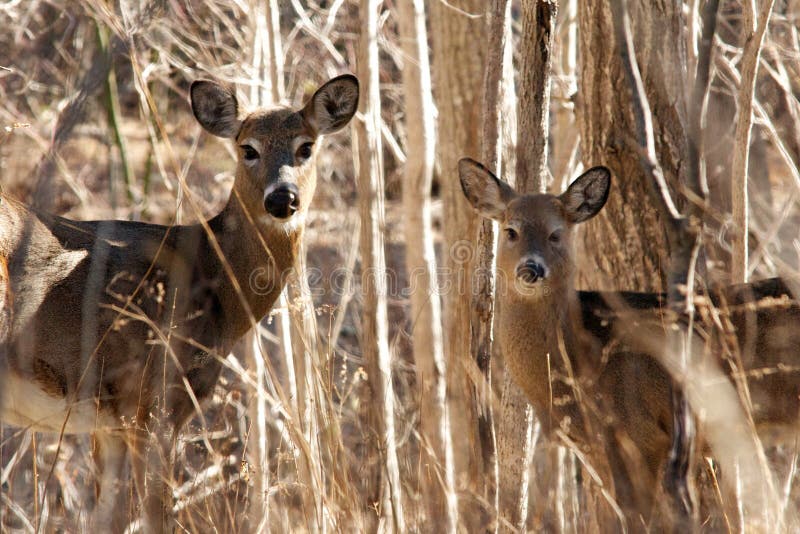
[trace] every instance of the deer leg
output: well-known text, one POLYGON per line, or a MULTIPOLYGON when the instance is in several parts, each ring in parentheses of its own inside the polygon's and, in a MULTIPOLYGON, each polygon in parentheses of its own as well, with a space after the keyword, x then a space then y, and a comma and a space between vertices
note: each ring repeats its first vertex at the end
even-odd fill
POLYGON ((97 432, 94 437, 95 443, 94 455, 99 474, 99 478, 97 482, 97 498, 95 508, 90 519, 90 531, 98 532, 100 531, 123 532, 128 522, 127 515, 121 511, 125 509, 118 506, 121 493, 124 486, 122 474, 124 468, 127 446, 123 438, 110 432, 97 432))

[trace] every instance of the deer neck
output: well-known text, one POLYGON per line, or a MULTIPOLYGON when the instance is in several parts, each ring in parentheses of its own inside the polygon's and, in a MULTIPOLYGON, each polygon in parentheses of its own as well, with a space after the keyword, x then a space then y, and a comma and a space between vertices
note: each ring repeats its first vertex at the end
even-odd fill
POLYGON ((219 296, 226 323, 226 338, 235 340, 245 333, 269 311, 283 288, 293 268, 303 233, 303 226, 307 207, 303 206, 290 220, 284 223, 274 220, 266 214, 263 207, 244 199, 261 198, 256 194, 235 187, 223 211, 209 221, 209 225, 222 253, 223 261, 212 251, 212 256, 218 258, 219 296))
POLYGON ((566 386, 563 377, 579 375, 582 366, 577 358, 583 353, 584 338, 580 324, 580 306, 577 293, 570 282, 564 282, 559 286, 551 286, 545 290, 537 289, 535 294, 523 296, 510 289, 498 302, 498 338, 506 366, 517 383, 529 398, 546 430, 559 423, 564 415, 571 415, 572 410, 562 410, 564 396, 572 394, 571 388, 566 386))

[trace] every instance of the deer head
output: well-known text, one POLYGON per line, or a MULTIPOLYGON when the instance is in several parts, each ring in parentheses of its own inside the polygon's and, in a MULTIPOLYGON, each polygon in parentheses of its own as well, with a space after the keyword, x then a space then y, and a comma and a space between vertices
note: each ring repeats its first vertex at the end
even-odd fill
POLYGON ((237 99, 232 88, 212 81, 200 80, 193 83, 190 90, 193 113, 198 121, 209 133, 220 137, 236 140, 238 160, 234 190, 251 213, 258 214, 260 209, 265 222, 287 222, 297 213, 306 210, 312 198, 316 184, 314 158, 316 154, 316 142, 320 136, 338 131, 348 123, 356 111, 359 95, 359 83, 353 75, 343 75, 330 80, 318 89, 306 105, 300 110, 283 107, 258 110, 240 119, 237 99))
POLYGON ((460 182, 466 198, 480 215, 498 222, 501 228, 497 256, 497 269, 512 290, 525 295, 537 294, 541 289, 550 290, 567 286, 571 283, 575 263, 573 255, 572 232, 574 225, 590 219, 602 209, 608 197, 611 177, 609 170, 604 167, 591 168, 575 180, 564 193, 558 196, 547 194, 518 194, 507 184, 500 180, 481 164, 468 158, 459 161, 460 182))

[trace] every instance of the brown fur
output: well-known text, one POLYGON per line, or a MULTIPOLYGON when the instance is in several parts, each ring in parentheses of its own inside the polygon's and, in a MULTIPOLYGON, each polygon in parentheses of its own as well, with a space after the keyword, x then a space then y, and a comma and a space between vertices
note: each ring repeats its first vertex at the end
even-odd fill
MULTIPOLYGON (((458 164, 465 196, 481 214, 499 222, 501 231, 497 255, 497 339, 508 372, 527 396, 548 436, 562 436, 582 450, 601 474, 607 464, 616 496, 631 529, 640 530, 650 519, 661 471, 669 453, 673 429, 672 398, 673 378, 661 364, 667 337, 660 318, 663 294, 576 292, 573 285, 574 266, 572 226, 593 216, 605 205, 611 174, 601 167, 589 170, 562 195, 519 195, 478 163, 465 159, 458 164), (532 257, 545 274, 533 283, 526 283, 519 277, 519 267, 532 257)), ((741 369, 751 372, 748 384, 753 401, 752 412, 758 426, 789 426, 796 429, 800 412, 800 331, 800 308, 782 281, 773 280, 727 289, 711 296, 715 305, 732 313, 723 317, 734 337, 710 339, 713 354, 723 354, 720 343, 740 348, 741 362, 724 361, 725 372, 741 369), (753 306, 764 298, 782 298, 782 305, 762 307, 753 306)))
POLYGON ((238 145, 257 145, 258 159, 247 159, 241 146, 233 190, 224 210, 203 225, 167 226, 125 221, 75 221, 34 211, 6 196, 0 200, 0 251, 3 306, 0 325, 0 376, 19 389, 30 383, 40 403, 35 410, 7 399, 0 407, 0 419, 42 430, 96 433, 101 481, 95 524, 105 524, 114 508, 116 475, 101 470, 105 465, 119 470, 127 446, 131 448, 135 477, 149 531, 167 530, 171 517, 171 499, 169 457, 179 429, 196 408, 186 385, 200 402, 211 395, 221 369, 221 361, 244 333, 270 309, 283 287, 294 262, 303 228, 302 223, 316 187, 315 153, 301 157, 299 146, 344 126, 356 110, 359 84, 353 76, 344 76, 327 82, 301 111, 284 108, 255 111, 240 121, 235 97, 230 90, 210 82, 197 83, 192 87, 193 109, 200 123, 213 134, 232 137, 238 145), (299 210, 285 222, 276 220, 265 212, 264 192, 279 182, 295 184, 299 192, 299 210), (51 404, 57 414, 63 405, 67 414, 53 422, 41 415, 51 404), (142 444, 153 435, 157 443, 146 452, 142 444))

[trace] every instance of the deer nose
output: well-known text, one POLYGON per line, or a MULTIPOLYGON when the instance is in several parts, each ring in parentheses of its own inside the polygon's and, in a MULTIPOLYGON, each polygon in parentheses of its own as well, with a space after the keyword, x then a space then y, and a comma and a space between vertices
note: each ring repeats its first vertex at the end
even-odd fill
POLYGON ((279 219, 285 219, 290 217, 300 208, 299 191, 296 185, 288 183, 277 187, 266 196, 264 200, 264 205, 267 212, 271 215, 279 219))
POLYGON ((529 284, 534 284, 540 279, 546 278, 546 270, 544 266, 535 260, 528 259, 518 265, 516 272, 517 278, 523 282, 529 284))

